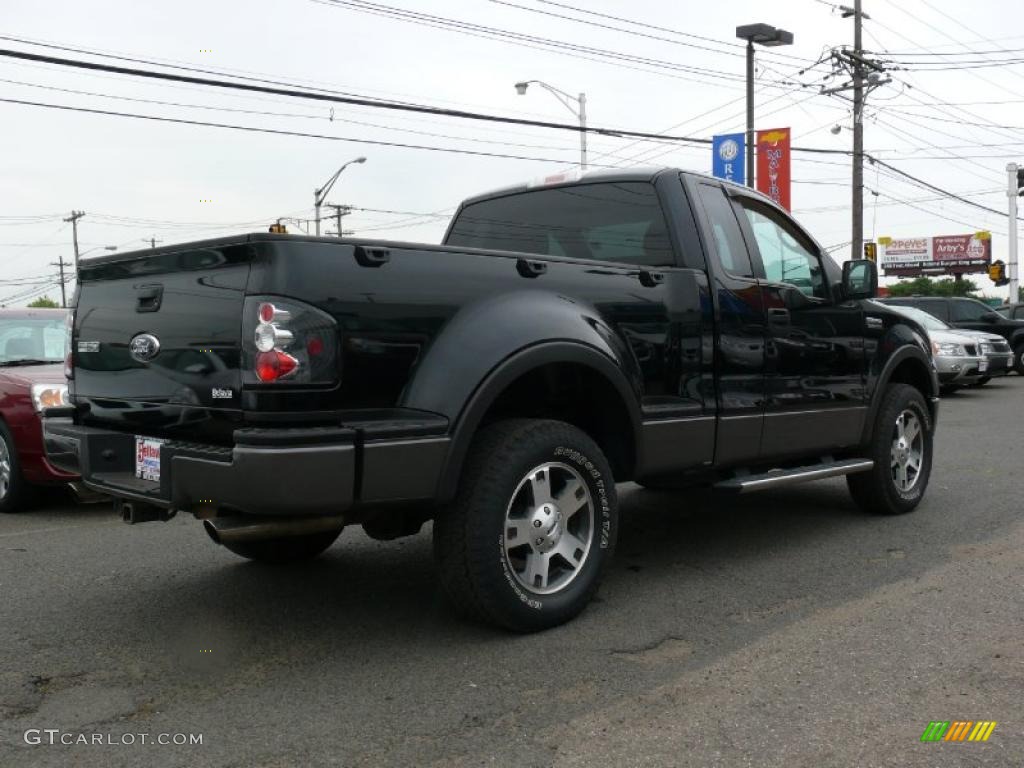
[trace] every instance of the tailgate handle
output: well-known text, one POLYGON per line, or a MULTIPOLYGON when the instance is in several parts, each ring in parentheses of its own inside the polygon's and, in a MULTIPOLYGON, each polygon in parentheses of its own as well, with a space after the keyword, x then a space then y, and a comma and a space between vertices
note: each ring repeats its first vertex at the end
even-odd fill
POLYGON ((161 304, 163 289, 163 285, 151 285, 142 287, 137 291, 136 312, 154 312, 159 310, 161 304))
POLYGON ((531 278, 537 277, 546 273, 547 269, 547 264, 540 261, 533 261, 522 258, 518 258, 516 265, 517 271, 522 277, 531 278))
POLYGON ((360 266, 373 268, 381 266, 390 261, 390 251, 386 248, 355 245, 354 255, 357 262, 360 266))

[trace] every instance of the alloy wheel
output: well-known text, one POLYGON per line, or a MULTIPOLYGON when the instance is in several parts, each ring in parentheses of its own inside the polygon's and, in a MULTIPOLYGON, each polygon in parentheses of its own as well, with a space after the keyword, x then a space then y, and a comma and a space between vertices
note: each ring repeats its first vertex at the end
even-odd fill
POLYGON ((924 435, 921 419, 913 410, 905 409, 899 415, 894 426, 891 453, 891 469, 893 481, 898 490, 905 493, 912 490, 920 478, 924 457, 924 435))
POLYGON ((6 498, 10 490, 12 475, 11 456, 6 441, 0 436, 0 499, 6 498))
POLYGON ((511 574, 522 587, 535 594, 550 594, 564 589, 579 575, 590 552, 594 538, 595 514, 593 499, 588 485, 574 468, 560 462, 548 462, 534 468, 519 482, 506 509, 503 543, 505 563, 511 574))

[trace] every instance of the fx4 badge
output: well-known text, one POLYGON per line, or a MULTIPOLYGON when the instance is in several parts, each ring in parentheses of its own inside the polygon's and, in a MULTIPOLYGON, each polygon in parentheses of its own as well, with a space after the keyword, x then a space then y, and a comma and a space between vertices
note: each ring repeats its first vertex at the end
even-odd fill
POLYGON ((216 387, 211 390, 212 399, 233 399, 233 390, 229 388, 216 388, 216 387))

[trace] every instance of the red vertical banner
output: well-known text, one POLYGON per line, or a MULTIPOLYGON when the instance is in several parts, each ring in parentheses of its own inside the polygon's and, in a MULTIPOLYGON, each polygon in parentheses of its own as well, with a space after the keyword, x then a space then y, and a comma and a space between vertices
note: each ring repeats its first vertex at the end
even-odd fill
POLYGON ((757 163, 756 188, 787 210, 791 210, 791 165, 790 128, 783 128, 757 132, 756 143, 757 163))

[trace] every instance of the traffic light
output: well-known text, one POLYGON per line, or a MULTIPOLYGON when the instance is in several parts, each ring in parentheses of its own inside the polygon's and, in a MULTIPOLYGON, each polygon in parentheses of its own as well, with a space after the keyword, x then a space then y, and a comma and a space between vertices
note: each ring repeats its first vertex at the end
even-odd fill
POLYGON ((877 262, 877 243, 869 241, 864 243, 864 258, 873 262, 877 262))
POLYGON ((287 234, 286 226, 278 222, 269 226, 269 233, 280 234, 287 234))
POLYGON ((989 265, 988 272, 989 276, 996 286, 1002 286, 1008 284, 1009 280, 1006 274, 1006 264, 1001 260, 996 260, 989 265))

